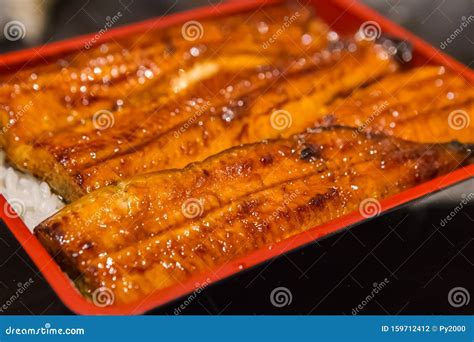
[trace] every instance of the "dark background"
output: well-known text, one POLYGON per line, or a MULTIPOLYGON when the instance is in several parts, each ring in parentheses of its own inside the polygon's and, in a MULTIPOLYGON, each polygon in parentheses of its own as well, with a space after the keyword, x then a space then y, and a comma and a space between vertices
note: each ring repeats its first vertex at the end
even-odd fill
MULTIPOLYGON (((473 301, 457 309, 448 303, 448 292, 455 287, 463 287, 473 294, 473 275, 474 202, 463 208, 448 225, 441 227, 441 220, 453 210, 467 194, 474 192, 474 180, 472 179, 447 190, 440 192, 290 253, 207 287, 180 314, 350 314, 372 292, 374 282, 379 284, 387 277, 388 283, 358 314, 473 314, 473 301), (292 293, 292 302, 280 309, 270 303, 270 293, 281 285, 292 293)), ((103 27, 106 17, 120 11, 124 14, 118 25, 125 24, 202 5, 209 5, 208 1, 157 1, 145 0, 71 1, 32 1, 35 5, 25 6, 23 1, 0 0, 0 29, 6 21, 18 19, 26 23, 32 18, 32 29, 25 39, 18 42, 0 41, 0 51, 9 51, 99 30, 103 27)), ((31 277, 34 282, 3 314, 61 314, 70 313, 59 300, 5 226, 0 227, 0 307, 16 292, 18 283, 25 283, 31 277)), ((438 47, 461 24, 462 18, 473 14, 474 4, 472 0, 435 1, 431 0, 366 0, 367 3, 438 47)), ((474 60, 473 23, 444 50, 470 67, 474 60)), ((188 297, 184 297, 152 312, 158 314, 172 314, 188 297)))

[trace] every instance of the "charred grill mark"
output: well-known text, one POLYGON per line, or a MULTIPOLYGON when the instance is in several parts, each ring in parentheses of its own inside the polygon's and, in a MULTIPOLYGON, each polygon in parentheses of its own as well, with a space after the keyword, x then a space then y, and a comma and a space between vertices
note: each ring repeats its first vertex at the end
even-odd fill
POLYGON ((317 158, 320 158, 321 155, 320 150, 317 146, 310 144, 309 144, 301 150, 300 155, 300 159, 306 161, 312 161, 317 158))
POLYGON ((50 230, 51 228, 51 235, 56 239, 59 241, 61 241, 64 235, 63 233, 62 226, 60 222, 56 222, 52 224, 50 230))
POLYGON ((332 188, 327 191, 327 192, 323 194, 319 194, 311 198, 309 202, 309 205, 318 207, 320 209, 324 207, 325 203, 338 195, 338 191, 337 188, 332 188))
POLYGON ((260 159, 261 164, 265 166, 269 166, 272 165, 273 161, 273 156, 271 154, 267 154, 263 156, 260 159))

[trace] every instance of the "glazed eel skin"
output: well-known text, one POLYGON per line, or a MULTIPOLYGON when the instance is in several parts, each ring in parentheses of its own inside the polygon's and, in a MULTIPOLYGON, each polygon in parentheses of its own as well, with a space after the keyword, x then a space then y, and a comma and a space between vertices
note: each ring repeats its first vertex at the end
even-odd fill
POLYGON ((192 277, 220 267, 237 258, 290 237, 358 209, 364 199, 371 198, 379 200, 472 162, 472 150, 459 143, 437 144, 418 144, 379 134, 361 133, 355 129, 340 127, 312 129, 294 136, 235 147, 200 162, 193 163, 183 169, 170 170, 147 174, 100 189, 82 197, 36 227, 35 234, 85 294, 90 293, 103 286, 113 291, 116 305, 142 300, 154 291, 178 284, 192 277))
POLYGON ((464 78, 439 66, 427 66, 401 71, 393 53, 379 42, 358 41, 351 37, 340 37, 307 9, 288 4, 262 8, 255 12, 202 21, 203 37, 190 41, 183 38, 182 26, 175 26, 95 47, 83 53, 67 56, 56 63, 31 67, 13 74, 0 76, 0 120, 3 132, 0 136, 0 146, 5 150, 10 163, 20 169, 46 181, 67 203, 97 189, 141 174, 172 168, 181 168, 192 162, 201 160, 236 145, 293 135, 309 127, 339 125, 354 127, 370 132, 380 132, 416 142, 432 143, 456 140, 467 143, 474 143, 474 128, 473 111, 474 89, 464 78))
POLYGON ((44 180, 68 202, 94 190, 143 173, 184 166, 236 145, 298 133, 314 123, 317 118, 310 115, 338 98, 397 70, 398 66, 392 57, 380 44, 340 37, 309 11, 294 4, 264 7, 255 12, 201 21, 203 37, 191 41, 184 38, 181 25, 130 37, 123 41, 106 43, 75 55, 67 56, 55 63, 30 67, 16 73, 0 76, 0 120, 4 134, 0 134, 0 143, 10 162, 18 168, 44 180), (276 110, 299 111, 305 115, 292 114, 291 125, 283 130, 270 123, 271 114, 276 110), (271 38, 278 32, 278 39, 271 38))
MULTIPOLYGON (((310 127, 341 125, 358 128, 362 131, 381 132, 415 142, 432 143, 457 140, 466 143, 474 143, 474 123, 470 119, 474 114, 474 88, 463 78, 440 66, 428 66, 394 73, 372 82, 367 86, 356 89, 347 97, 335 97, 331 95, 345 88, 344 83, 354 85, 358 63, 366 61, 368 69, 374 67, 371 49, 367 55, 355 61, 351 55, 348 61, 343 59, 335 67, 293 78, 286 78, 286 82, 275 86, 275 91, 256 92, 241 99, 243 107, 232 108, 238 117, 229 123, 214 115, 203 115, 180 131, 176 130, 164 134, 154 141, 137 149, 86 168, 78 173, 89 187, 97 188, 149 171, 182 167, 193 161, 199 160, 241 143, 250 143, 266 138, 287 137, 310 127), (284 129, 276 129, 274 125, 280 116, 284 129)), ((374 74, 380 74, 374 68, 374 74)))
POLYGON ((425 66, 389 75, 365 88, 354 92, 346 98, 336 100, 321 111, 325 114, 317 120, 317 125, 343 125, 353 127, 358 127, 368 132, 381 132, 404 139, 423 143, 456 141, 473 144, 474 140, 474 87, 462 77, 444 67, 436 66, 425 66))

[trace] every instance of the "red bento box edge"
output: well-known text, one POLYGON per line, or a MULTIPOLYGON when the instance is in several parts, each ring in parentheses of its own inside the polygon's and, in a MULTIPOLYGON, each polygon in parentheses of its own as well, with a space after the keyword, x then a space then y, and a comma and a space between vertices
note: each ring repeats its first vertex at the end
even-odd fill
MULTIPOLYGON (((251 267, 289 251, 303 246, 355 224, 362 222, 366 219, 357 211, 316 227, 273 245, 262 248, 246 256, 237 259, 223 266, 210 274, 193 277, 185 282, 153 293, 148 297, 136 303, 98 307, 81 295, 72 282, 37 239, 28 229, 19 217, 12 217, 4 213, 12 211, 1 210, 0 217, 36 265, 63 303, 74 312, 81 314, 115 315, 140 314, 183 296, 200 287, 208 285, 240 271, 251 267)), ((383 31, 400 38, 406 39, 413 44, 415 55, 426 62, 443 65, 461 74, 472 83, 474 78, 472 70, 429 45, 419 38, 386 19, 374 11, 354 0, 332 0, 320 1, 314 0, 307 4, 315 7, 318 15, 324 19, 324 8, 341 12, 340 16, 351 15, 360 23, 366 20, 374 20, 380 25, 383 31)), ((99 44, 108 40, 179 23, 189 20, 193 20, 235 13, 281 2, 276 0, 242 1, 231 1, 214 6, 210 6, 121 27, 111 30, 102 36, 96 43, 99 44)), ((0 57, 0 71, 9 73, 13 69, 76 51, 82 48, 96 34, 90 34, 43 46, 6 54, 0 57)), ((417 186, 381 201, 382 213, 421 197, 467 179, 474 177, 474 164, 417 186)), ((9 203, 0 195, 0 204, 3 209, 9 208, 9 203)))

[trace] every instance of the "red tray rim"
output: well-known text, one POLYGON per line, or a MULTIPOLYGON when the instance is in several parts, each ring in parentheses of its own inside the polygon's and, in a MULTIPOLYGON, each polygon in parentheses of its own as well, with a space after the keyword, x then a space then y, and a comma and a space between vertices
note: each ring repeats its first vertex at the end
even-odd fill
MULTIPOLYGON (((5 210, 0 210, 0 217, 33 261, 49 284, 64 304, 77 314, 112 315, 140 314, 183 296, 201 287, 209 285, 245 269, 249 268, 294 249, 302 247, 318 239, 332 234, 366 220, 358 210, 347 215, 318 226, 275 244, 262 248, 235 260, 219 268, 214 272, 194 277, 181 284, 157 291, 139 302, 105 307, 98 307, 81 295, 72 282, 37 239, 29 230, 20 218, 5 214, 5 210)), ((434 48, 419 38, 390 21, 371 9, 355 0, 326 0, 344 12, 348 11, 362 20, 375 20, 385 32, 408 40, 413 44, 415 52, 422 55, 428 60, 445 66, 461 74, 472 83, 474 74, 469 68, 434 48)), ((181 23, 187 21, 234 13, 280 2, 279 0, 245 0, 227 2, 214 6, 204 7, 163 17, 148 20, 135 24, 123 26, 109 31, 100 38, 97 43, 124 36, 181 23)), ((94 33, 46 45, 0 55, 0 67, 15 67, 35 61, 70 53, 82 48, 96 34, 94 33)), ((474 177, 474 165, 471 165, 419 185, 380 201, 382 214, 396 207, 470 178, 474 177)), ((2 208, 11 208, 5 198, 0 194, 0 204, 2 208)))

